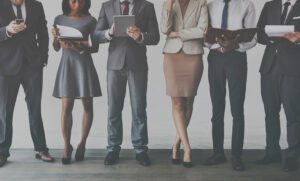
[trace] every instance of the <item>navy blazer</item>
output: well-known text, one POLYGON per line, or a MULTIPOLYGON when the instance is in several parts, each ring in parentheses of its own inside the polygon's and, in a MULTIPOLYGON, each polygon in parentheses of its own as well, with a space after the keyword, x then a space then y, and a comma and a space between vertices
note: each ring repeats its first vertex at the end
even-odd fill
MULTIPOLYGON (((272 0, 274 1, 267 2, 264 7, 260 16, 257 27, 262 30, 258 34, 258 41, 259 43, 267 46, 264 54, 260 70, 261 74, 265 74, 269 72, 276 58, 278 61, 281 74, 296 76, 300 76, 300 45, 291 42, 283 38, 273 44, 270 39, 263 30, 264 29, 266 25, 280 25, 280 21, 282 10, 282 0, 272 0)), ((294 25, 296 31, 300 31, 300 19, 295 17, 300 17, 300 0, 298 0, 288 15, 286 21, 285 25, 294 25)))
POLYGON ((10 22, 16 19, 16 17, 10 0, 1 0, 0 3, 0 75, 5 76, 14 75, 18 73, 20 69, 25 57, 33 69, 40 68, 47 64, 48 59, 49 37, 47 28, 47 24, 43 7, 41 3, 35 0, 26 0, 25 4, 26 6, 26 21, 27 29, 20 33, 11 37, 11 38, 7 36, 6 30, 6 26, 10 24, 10 22))

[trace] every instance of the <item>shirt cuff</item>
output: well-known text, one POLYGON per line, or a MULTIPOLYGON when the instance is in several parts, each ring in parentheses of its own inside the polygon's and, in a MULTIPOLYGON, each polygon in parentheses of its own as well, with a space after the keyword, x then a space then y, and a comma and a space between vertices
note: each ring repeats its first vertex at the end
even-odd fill
POLYGON ((9 34, 6 26, 6 33, 7 37, 11 38, 13 36, 9 34))
POLYGON ((212 49, 217 49, 221 47, 219 44, 216 43, 214 44, 209 48, 212 49))
POLYGON ((142 32, 140 36, 141 36, 141 38, 137 40, 136 39, 137 43, 142 44, 144 41, 144 34, 142 32))
POLYGON ((105 33, 105 37, 108 41, 112 40, 112 38, 109 34, 109 30, 108 29, 105 33))

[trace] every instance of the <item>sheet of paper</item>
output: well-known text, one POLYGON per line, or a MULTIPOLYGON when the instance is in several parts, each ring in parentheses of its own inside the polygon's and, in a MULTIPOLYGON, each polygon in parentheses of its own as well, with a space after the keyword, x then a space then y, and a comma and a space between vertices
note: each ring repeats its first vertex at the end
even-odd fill
POLYGON ((295 28, 294 25, 267 25, 265 28, 265 30, 266 34, 270 37, 283 37, 284 34, 289 33, 293 33, 295 32, 295 28))
POLYGON ((78 38, 83 38, 83 37, 82 33, 78 30, 72 27, 65 26, 59 25, 57 25, 58 30, 59 28, 60 37, 78 38))

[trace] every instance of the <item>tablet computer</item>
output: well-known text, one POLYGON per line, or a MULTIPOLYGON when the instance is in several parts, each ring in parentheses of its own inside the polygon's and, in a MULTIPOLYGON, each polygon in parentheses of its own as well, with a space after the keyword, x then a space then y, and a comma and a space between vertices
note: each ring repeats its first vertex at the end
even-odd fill
POLYGON ((128 27, 133 26, 135 26, 135 16, 133 15, 116 15, 112 18, 114 18, 115 30, 115 37, 126 37, 128 36, 127 31, 126 33, 128 27))

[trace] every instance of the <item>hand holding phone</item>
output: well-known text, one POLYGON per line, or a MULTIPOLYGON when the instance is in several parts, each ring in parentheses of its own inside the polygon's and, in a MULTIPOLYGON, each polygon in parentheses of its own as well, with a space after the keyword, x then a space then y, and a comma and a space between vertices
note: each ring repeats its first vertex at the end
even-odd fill
POLYGON ((17 23, 16 21, 12 21, 6 28, 6 29, 8 33, 13 35, 16 34, 17 34, 26 29, 27 25, 26 27, 26 24, 22 23, 21 24, 17 24, 17 23))

